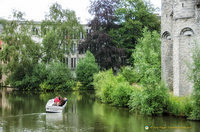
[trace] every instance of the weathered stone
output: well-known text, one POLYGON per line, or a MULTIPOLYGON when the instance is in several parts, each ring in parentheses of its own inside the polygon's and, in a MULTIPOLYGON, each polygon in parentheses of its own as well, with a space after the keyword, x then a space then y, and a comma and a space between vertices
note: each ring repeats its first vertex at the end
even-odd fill
POLYGON ((162 78, 170 89, 173 89, 174 94, 178 96, 187 95, 191 94, 193 87, 193 85, 188 76, 189 70, 187 65, 192 63, 192 49, 195 40, 200 40, 200 0, 162 0, 162 5, 161 26, 162 44, 161 48, 162 58, 162 78))

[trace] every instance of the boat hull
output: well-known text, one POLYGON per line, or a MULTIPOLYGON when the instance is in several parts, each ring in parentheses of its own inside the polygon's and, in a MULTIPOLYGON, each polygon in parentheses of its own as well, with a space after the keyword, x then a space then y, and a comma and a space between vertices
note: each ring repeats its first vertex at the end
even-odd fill
POLYGON ((59 113, 63 112, 63 111, 67 104, 67 100, 63 106, 53 106, 54 102, 54 99, 51 99, 47 102, 46 107, 46 112, 49 113, 59 113))

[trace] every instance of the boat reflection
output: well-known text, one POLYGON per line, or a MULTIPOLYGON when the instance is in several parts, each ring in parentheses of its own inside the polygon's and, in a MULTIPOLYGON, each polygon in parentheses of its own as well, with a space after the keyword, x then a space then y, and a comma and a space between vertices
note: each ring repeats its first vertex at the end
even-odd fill
POLYGON ((53 123, 58 122, 59 123, 63 123, 64 119, 64 117, 63 113, 46 113, 46 122, 49 123, 53 123))

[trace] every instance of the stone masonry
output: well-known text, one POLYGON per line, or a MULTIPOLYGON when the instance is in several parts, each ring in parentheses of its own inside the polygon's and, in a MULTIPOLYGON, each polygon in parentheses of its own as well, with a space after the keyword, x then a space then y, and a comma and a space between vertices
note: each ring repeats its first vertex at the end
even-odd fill
POLYGON ((162 78, 166 83, 169 88, 173 90, 174 95, 179 96, 188 95, 192 93, 193 87, 193 83, 188 79, 189 70, 187 65, 192 63, 192 49, 195 43, 195 41, 200 42, 200 28, 200 0, 162 0, 162 4, 161 11, 162 9, 161 22, 161 28, 162 44, 161 48, 162 58, 162 78))

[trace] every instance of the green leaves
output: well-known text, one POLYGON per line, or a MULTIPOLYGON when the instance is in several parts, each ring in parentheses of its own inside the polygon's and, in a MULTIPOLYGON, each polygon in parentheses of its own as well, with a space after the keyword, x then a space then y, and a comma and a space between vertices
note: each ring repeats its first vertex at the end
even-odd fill
POLYGON ((194 88, 192 96, 193 104, 193 109, 191 114, 189 118, 193 120, 200 120, 200 44, 196 42, 192 53, 193 53, 192 57, 193 61, 193 64, 189 67, 190 69, 190 77, 193 82, 194 88))
POLYGON ((153 86, 156 82, 158 84, 161 80, 161 53, 160 46, 161 44, 160 39, 160 35, 155 31, 151 33, 152 32, 148 32, 146 28, 144 29, 143 38, 139 39, 138 41, 139 41, 133 54, 132 55, 134 62, 134 67, 138 73, 141 78, 140 77, 140 81, 144 86, 153 84, 153 86))
POLYGON ((115 14, 114 14, 117 19, 116 19, 115 23, 117 23, 117 26, 109 31, 109 35, 113 38, 113 41, 116 46, 120 48, 125 48, 127 57, 129 59, 129 63, 131 63, 130 61, 132 50, 136 48, 135 47, 138 41, 138 38, 142 37, 143 28, 146 27, 150 30, 148 31, 153 31, 155 30, 159 32, 160 30, 160 23, 157 17, 153 14, 154 12, 154 8, 150 4, 145 2, 141 0, 124 0, 120 2, 120 4, 116 10, 115 14))
POLYGON ((71 48, 73 44, 78 44, 80 37, 80 32, 84 33, 82 25, 81 25, 76 16, 75 12, 70 10, 64 9, 57 3, 55 3, 50 7, 50 11, 46 18, 46 20, 41 23, 41 30, 43 38, 44 38, 42 42, 43 48, 43 57, 44 55, 43 61, 47 63, 48 62, 52 62, 53 60, 57 60, 62 61, 64 54, 68 54, 72 51, 71 48))
POLYGON ((79 61, 77 65, 76 72, 77 80, 81 82, 82 83, 84 87, 89 88, 90 88, 94 85, 92 85, 93 79, 93 74, 98 72, 99 70, 99 68, 95 61, 95 59, 92 53, 88 51, 87 50, 86 54, 85 58, 84 58, 80 60, 79 61))

